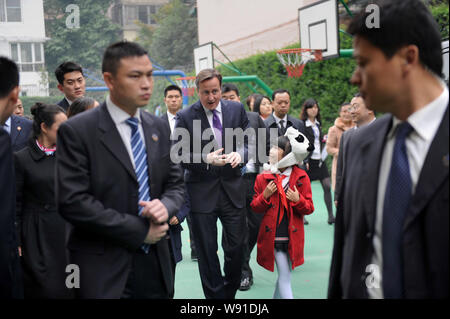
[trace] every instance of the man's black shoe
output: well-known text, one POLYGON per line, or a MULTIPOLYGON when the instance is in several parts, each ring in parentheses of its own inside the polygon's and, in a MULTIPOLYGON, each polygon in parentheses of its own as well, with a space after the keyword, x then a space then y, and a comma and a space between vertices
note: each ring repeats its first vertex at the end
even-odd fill
POLYGON ((241 291, 245 291, 249 290, 251 286, 253 283, 253 279, 248 277, 243 277, 245 278, 242 278, 239 289, 241 291))
POLYGON ((194 261, 198 261, 198 257, 195 251, 191 251, 191 260, 194 261))

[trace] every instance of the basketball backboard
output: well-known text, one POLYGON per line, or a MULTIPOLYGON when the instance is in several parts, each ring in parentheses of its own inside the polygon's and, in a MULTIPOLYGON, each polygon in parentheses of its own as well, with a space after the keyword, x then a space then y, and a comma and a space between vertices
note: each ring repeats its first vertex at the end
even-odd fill
POLYGON ((300 47, 304 49, 318 49, 322 50, 323 59, 328 59, 338 57, 340 48, 339 43, 338 5, 336 0, 321 0, 299 8, 298 14, 300 33, 300 47))
POLYGON ((195 48, 194 51, 195 70, 197 75, 201 70, 209 68, 214 68, 213 48, 213 44, 214 43, 211 42, 204 44, 195 48))

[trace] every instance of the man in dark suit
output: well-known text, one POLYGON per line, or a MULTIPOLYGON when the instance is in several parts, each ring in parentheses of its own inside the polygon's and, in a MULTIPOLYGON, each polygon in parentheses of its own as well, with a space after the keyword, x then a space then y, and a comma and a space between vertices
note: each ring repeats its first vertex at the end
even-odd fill
POLYGON ((289 91, 284 89, 278 89, 273 92, 272 96, 273 106, 274 112, 264 121, 267 128, 278 128, 278 135, 281 136, 285 134, 287 128, 292 126, 299 131, 304 134, 305 132, 305 127, 303 122, 289 115, 290 106, 291 100, 289 91))
POLYGON ((19 91, 19 73, 16 64, 12 61, 4 57, 0 57, 0 91, 0 199, 0 298, 23 298, 23 294, 18 249, 18 244, 15 229, 15 208, 16 204, 15 193, 15 181, 11 142, 9 135, 2 127, 13 112, 17 103, 19 91))
POLYGON ((354 36, 354 55, 358 64, 350 82, 358 86, 365 101, 375 111, 388 113, 371 124, 357 130, 349 139, 344 174, 338 205, 335 230, 335 238, 328 294, 329 298, 449 298, 449 140, 448 89, 439 76, 442 71, 441 40, 438 26, 426 6, 419 0, 398 0, 394 1, 374 1, 379 6, 380 18, 380 28, 369 28, 366 24, 370 12, 363 11, 353 19, 347 31, 354 36))
MULTIPOLYGON (((249 264, 252 251, 256 243, 260 225, 263 215, 254 213, 249 205, 253 199, 255 180, 263 164, 268 161, 267 155, 270 149, 270 144, 269 133, 262 119, 257 112, 246 112, 249 122, 249 127, 255 130, 255 134, 253 143, 249 143, 249 161, 245 168, 243 193, 245 193, 246 203, 246 213, 247 225, 245 235, 244 258, 241 275, 241 281, 239 290, 244 291, 249 290, 253 284, 253 274, 249 264), (261 147, 265 148, 262 152, 266 157, 261 159, 259 149, 261 147), (265 131, 265 136, 260 135, 261 130, 265 131), (263 140, 259 141, 261 137, 263 140)), ((233 83, 225 83, 222 87, 222 99, 231 101, 240 102, 240 97, 238 88, 233 83)))
POLYGON ((81 66, 71 61, 67 61, 58 66, 55 71, 55 75, 58 81, 58 89, 64 94, 64 98, 56 104, 63 108, 67 112, 68 107, 71 105, 74 100, 85 95, 85 80, 82 68, 81 66))
POLYGON ((229 130, 240 129, 242 133, 248 128, 248 119, 242 104, 229 101, 221 100, 221 88, 222 76, 215 69, 205 69, 197 75, 196 84, 200 100, 188 108, 178 112, 174 139, 179 141, 174 146, 172 153, 176 153, 178 143, 187 146, 189 150, 182 149, 181 160, 183 166, 186 170, 185 180, 191 202, 191 217, 198 256, 199 268, 203 289, 206 298, 234 298, 240 283, 241 268, 243 256, 244 239, 242 235, 245 229, 245 195, 242 191, 242 174, 241 170, 247 157, 247 144, 235 136, 229 130), (223 231, 225 235, 222 242, 225 258, 224 270, 226 278, 222 278, 220 263, 217 254, 217 217, 221 221, 223 231), (182 138, 187 135, 188 141, 182 138))
POLYGON ((58 129, 57 181, 56 196, 59 213, 73 226, 68 241, 71 262, 79 266, 80 274, 80 287, 76 292, 80 298, 167 298, 173 295, 173 280, 168 242, 165 238, 168 227, 167 222, 180 208, 183 201, 183 184, 180 166, 172 163, 170 159, 170 129, 166 122, 140 109, 148 104, 153 88, 153 68, 146 51, 137 44, 130 42, 118 42, 108 47, 104 55, 102 69, 105 81, 110 91, 109 97, 101 106, 72 118, 58 129))
POLYGON ((26 147, 32 130, 32 121, 21 116, 11 115, 5 123, 4 127, 9 134, 10 134, 12 150, 15 152, 19 151, 25 147, 26 147))
MULTIPOLYGON (((172 257, 172 270, 174 277, 175 275, 176 264, 182 260, 182 248, 181 231, 183 231, 181 224, 187 218, 189 230, 191 229, 189 218, 190 205, 188 196, 185 189, 185 200, 180 210, 169 221, 169 229, 170 245, 172 257)), ((160 117, 169 124, 171 134, 173 133, 175 125, 176 114, 182 108, 182 89, 175 85, 170 85, 164 89, 164 101, 167 107, 167 112, 160 117)), ((191 255, 192 256, 193 243, 194 241, 190 231, 191 255)))

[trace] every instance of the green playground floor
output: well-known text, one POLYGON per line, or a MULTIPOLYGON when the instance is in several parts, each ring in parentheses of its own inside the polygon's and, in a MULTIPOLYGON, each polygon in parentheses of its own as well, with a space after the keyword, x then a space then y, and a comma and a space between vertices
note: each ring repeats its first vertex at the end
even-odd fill
MULTIPOLYGON (((326 299, 328 284, 328 280, 333 244, 333 225, 328 225, 327 220, 328 216, 323 198, 322 187, 317 180, 311 184, 315 209, 314 213, 306 218, 310 224, 305 226, 305 263, 295 269, 292 273, 292 278, 291 282, 294 298, 299 299, 326 299)), ((177 264, 175 283, 175 299, 204 299, 197 262, 190 260, 189 234, 187 225, 184 221, 183 226, 185 230, 182 233, 182 246, 183 260, 177 264)), ((272 299, 277 275, 276 266, 274 272, 267 271, 256 263, 256 248, 252 252, 250 264, 253 272, 254 283, 249 291, 237 291, 236 299, 272 299)), ((223 270, 223 250, 219 248, 219 258, 223 270)), ((219 220, 218 225, 218 238, 221 239, 221 229, 219 220)))

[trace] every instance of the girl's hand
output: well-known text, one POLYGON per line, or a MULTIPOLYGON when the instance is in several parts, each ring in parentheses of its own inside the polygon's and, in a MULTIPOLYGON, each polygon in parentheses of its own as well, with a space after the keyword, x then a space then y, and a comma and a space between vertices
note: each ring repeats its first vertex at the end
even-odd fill
POLYGON ((300 197, 299 193, 296 187, 295 186, 293 191, 290 187, 286 193, 286 198, 295 203, 299 201, 300 197))
POLYGON ((263 195, 266 200, 269 199, 271 195, 277 191, 277 187, 274 181, 270 181, 269 183, 264 190, 263 195))

